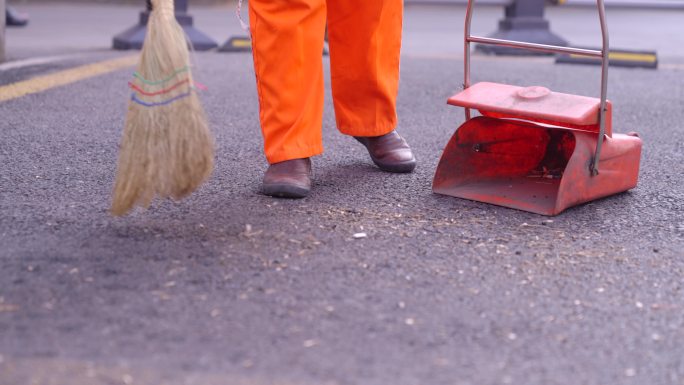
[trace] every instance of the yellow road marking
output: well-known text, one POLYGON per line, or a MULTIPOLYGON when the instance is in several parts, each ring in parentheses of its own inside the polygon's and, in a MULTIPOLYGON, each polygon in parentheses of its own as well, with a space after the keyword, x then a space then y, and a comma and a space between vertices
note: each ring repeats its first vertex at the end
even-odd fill
MULTIPOLYGON (((652 54, 644 54, 621 52, 609 52, 609 58, 614 60, 633 61, 653 63, 657 61, 657 56, 652 54)), ((573 54, 571 54, 570 57, 575 58, 585 58, 585 56, 573 54)), ((598 57, 596 60, 600 60, 598 57)))
POLYGON ((3 86, 0 86, 0 102, 14 99, 28 95, 42 92, 47 90, 111 72, 124 68, 134 66, 137 62, 139 56, 135 55, 105 61, 86 65, 46 75, 40 76, 27 80, 3 86))
POLYGON ((636 61, 646 62, 651 63, 656 62, 657 58, 656 55, 650 54, 640 54, 630 53, 614 52, 609 53, 609 58, 617 60, 636 61))
POLYGON ((232 42, 234 47, 243 48, 252 46, 251 40, 245 39, 237 39, 232 42))

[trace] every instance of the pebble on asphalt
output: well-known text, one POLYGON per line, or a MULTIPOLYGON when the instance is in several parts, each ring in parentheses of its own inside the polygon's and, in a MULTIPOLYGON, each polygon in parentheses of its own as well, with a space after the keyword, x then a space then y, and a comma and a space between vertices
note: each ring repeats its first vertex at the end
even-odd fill
POLYGON ((19 310, 19 306, 17 305, 5 303, 0 303, 0 313, 7 312, 7 313, 11 312, 15 312, 19 310))

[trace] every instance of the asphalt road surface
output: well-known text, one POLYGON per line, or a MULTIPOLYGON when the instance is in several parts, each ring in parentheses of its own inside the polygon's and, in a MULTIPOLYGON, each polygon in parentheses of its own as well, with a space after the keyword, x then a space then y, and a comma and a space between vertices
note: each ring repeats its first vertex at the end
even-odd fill
MULTIPOLYGON (((328 88, 324 131, 325 155, 314 159, 314 188, 309 198, 294 201, 273 199, 257 193, 266 163, 262 155, 254 80, 250 55, 197 54, 197 79, 211 87, 202 96, 217 142, 216 170, 201 190, 181 202, 157 201, 149 210, 114 219, 108 213, 118 145, 126 109, 128 69, 0 103, 0 384, 301 385, 391 384, 395 385, 586 384, 684 385, 684 134, 684 67, 653 70, 611 68, 609 95, 614 104, 614 131, 638 131, 645 143, 638 187, 630 192, 582 205, 552 218, 431 193, 431 180, 443 147, 463 119, 462 109, 446 106, 445 99, 458 89, 462 73, 458 57, 408 56, 403 59, 399 103, 400 131, 413 147, 420 164, 413 175, 390 175, 375 169, 360 144, 336 132, 328 88)), ((522 85, 544 85, 561 92, 598 95, 598 67, 557 65, 548 59, 504 59, 475 56, 474 79, 522 85)), ((34 76, 38 70, 29 68, 1 72, 3 85, 34 76)))

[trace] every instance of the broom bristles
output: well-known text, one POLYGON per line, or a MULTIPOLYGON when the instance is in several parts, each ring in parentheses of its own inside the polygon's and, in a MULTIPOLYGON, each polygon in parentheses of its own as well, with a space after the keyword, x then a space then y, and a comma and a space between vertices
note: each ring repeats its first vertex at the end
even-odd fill
POLYGON ((149 18, 147 35, 144 43, 138 68, 139 82, 149 93, 137 95, 148 105, 143 105, 132 100, 129 105, 121 144, 111 211, 115 215, 124 215, 137 205, 147 208, 155 197, 180 199, 190 194, 207 179, 213 168, 214 145, 201 104, 196 94, 191 89, 193 82, 189 66, 189 53, 184 32, 175 19, 172 0, 153 0, 153 10, 149 18), (188 86, 167 87, 185 82, 188 86))

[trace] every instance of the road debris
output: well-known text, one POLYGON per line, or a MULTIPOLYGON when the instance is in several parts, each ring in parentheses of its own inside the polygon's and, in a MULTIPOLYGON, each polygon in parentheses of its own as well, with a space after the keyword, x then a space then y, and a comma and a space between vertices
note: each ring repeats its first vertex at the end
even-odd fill
POLYGON ((0 303, 0 313, 7 312, 15 312, 19 310, 19 306, 17 305, 5 303, 0 303))

